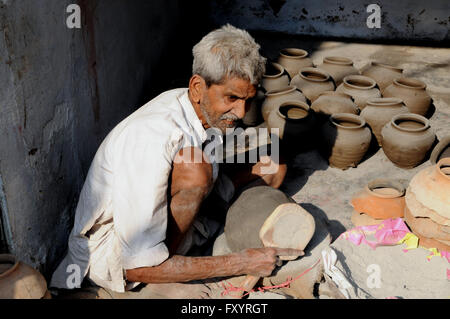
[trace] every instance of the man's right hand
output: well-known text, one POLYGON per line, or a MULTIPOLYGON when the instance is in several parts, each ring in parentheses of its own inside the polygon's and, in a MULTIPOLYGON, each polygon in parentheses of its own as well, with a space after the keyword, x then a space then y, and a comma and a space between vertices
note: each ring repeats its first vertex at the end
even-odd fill
POLYGON ((249 275, 260 277, 266 277, 271 275, 276 265, 279 260, 278 256, 303 256, 304 252, 300 250, 288 248, 273 248, 268 247, 264 248, 258 248, 246 249, 238 253, 242 259, 243 273, 249 275))

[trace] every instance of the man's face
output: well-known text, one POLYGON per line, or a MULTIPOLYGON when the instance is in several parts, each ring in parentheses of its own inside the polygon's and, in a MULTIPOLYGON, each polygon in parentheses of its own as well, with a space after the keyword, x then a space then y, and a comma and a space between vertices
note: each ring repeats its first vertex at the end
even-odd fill
POLYGON ((236 128, 236 121, 243 118, 246 111, 248 111, 252 99, 256 93, 256 87, 247 80, 236 78, 231 78, 226 80, 223 84, 213 84, 203 90, 202 97, 200 101, 200 108, 205 119, 209 127, 214 127, 220 129, 225 134, 227 128, 236 128))

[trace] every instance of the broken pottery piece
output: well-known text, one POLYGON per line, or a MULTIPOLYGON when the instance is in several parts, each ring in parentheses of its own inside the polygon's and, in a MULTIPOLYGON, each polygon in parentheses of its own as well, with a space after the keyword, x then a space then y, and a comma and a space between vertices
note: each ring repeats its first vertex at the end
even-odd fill
POLYGON ((418 217, 429 218, 436 223, 442 225, 446 226, 450 226, 450 220, 438 214, 433 210, 426 207, 416 199, 415 194, 411 190, 409 186, 406 191, 405 200, 406 205, 411 213, 414 217, 418 217))
POLYGON ((432 152, 430 156, 430 160, 431 164, 436 165, 438 161, 444 158, 450 157, 450 135, 447 135, 439 141, 439 142, 435 147, 432 152))
POLYGON ((436 248, 440 251, 445 251, 450 252, 450 241, 442 241, 425 237, 421 235, 417 234, 416 235, 419 239, 419 246, 421 246, 427 248, 436 248))
POLYGON ((414 217, 409 210, 408 207, 405 207, 405 220, 407 224, 414 233, 432 239, 450 241, 450 226, 446 226, 438 224, 434 222, 429 218, 425 217, 414 217))
POLYGON ((354 210, 351 217, 351 220, 354 226, 358 227, 360 226, 364 226, 377 225, 383 222, 385 220, 381 219, 375 219, 366 214, 358 212, 354 210))
POLYGON ((311 104, 311 108, 317 113, 322 114, 326 116, 330 116, 336 113, 347 113, 358 114, 359 110, 357 106, 353 101, 351 96, 347 94, 334 91, 326 91, 321 93, 317 99, 311 104))

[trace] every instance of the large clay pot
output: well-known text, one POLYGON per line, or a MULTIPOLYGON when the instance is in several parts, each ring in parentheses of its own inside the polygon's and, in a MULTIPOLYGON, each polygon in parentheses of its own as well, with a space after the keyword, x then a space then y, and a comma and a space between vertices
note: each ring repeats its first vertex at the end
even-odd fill
POLYGON ((404 193, 405 195, 405 189, 401 183, 394 180, 384 179, 377 179, 368 183, 365 188, 355 194, 351 200, 351 204, 354 208, 354 210, 360 213, 364 213, 375 219, 400 218, 404 216, 405 202, 404 193))
POLYGON ((369 68, 362 72, 362 75, 369 77, 375 80, 382 93, 383 93, 384 89, 393 83, 393 80, 402 77, 403 69, 386 64, 377 62, 371 62, 371 66, 369 68))
POLYGON ((280 89, 273 90, 265 93, 265 98, 263 102, 261 107, 261 111, 264 121, 266 121, 271 111, 278 108, 283 102, 288 101, 295 101, 306 102, 305 96, 295 87, 291 86, 287 86, 287 87, 280 89))
POLYGON ((434 165, 441 159, 450 157, 450 135, 443 137, 435 147, 432 152, 430 156, 430 163, 434 165))
POLYGON ((359 108, 363 110, 366 105, 367 101, 372 98, 376 98, 381 97, 380 91, 376 86, 376 81, 368 77, 359 75, 352 75, 344 77, 342 84, 337 87, 336 92, 342 92, 351 95, 359 108))
POLYGON ((357 165, 362 159, 369 147, 371 139, 371 134, 370 130, 366 125, 365 120, 361 117, 353 114, 343 113, 338 113, 332 115, 322 129, 323 147, 324 147, 322 151, 329 162, 330 166, 342 169, 346 169, 350 167, 356 167, 357 165))
POLYGON ((433 221, 429 218, 418 217, 414 217, 406 206, 404 216, 405 216, 405 220, 408 225, 414 233, 429 238, 439 240, 450 241, 450 226, 446 226, 438 224, 433 221))
POLYGON ((376 98, 372 99, 369 99, 366 106, 360 115, 364 118, 370 127, 376 138, 378 143, 381 147, 382 143, 381 131, 384 126, 385 125, 390 122, 394 115, 400 114, 409 113, 408 109, 403 103, 401 99, 397 98, 376 98))
POLYGON ((446 226, 450 226, 450 219, 444 217, 440 215, 433 210, 425 206, 416 199, 415 194, 411 190, 409 186, 406 192, 405 199, 406 205, 411 213, 414 217, 425 218, 430 218, 434 222, 438 224, 446 226))
POLYGON ((343 57, 337 57, 331 56, 333 57, 325 57, 322 64, 317 67, 326 71, 332 78, 337 86, 341 84, 343 80, 343 78, 349 75, 358 75, 359 71, 353 66, 353 60, 343 57))
POLYGON ((412 168, 418 165, 425 157, 432 145, 435 139, 434 129, 430 127, 429 121, 425 117, 415 114, 408 113, 406 114, 399 114, 394 116, 391 121, 384 126, 381 133, 382 137, 382 147, 385 154, 396 166, 403 168, 412 168))
POLYGON ((290 80, 288 75, 284 68, 280 64, 276 63, 269 63, 266 69, 266 71, 262 78, 261 82, 261 86, 266 90, 266 92, 271 90, 280 89, 288 86, 290 80))
POLYGON ((336 113, 345 113, 358 114, 359 110, 357 106, 353 101, 352 97, 347 94, 334 91, 326 91, 319 94, 318 98, 311 104, 311 108, 317 113, 321 113, 329 116, 336 113))
POLYGON ((265 94, 262 89, 258 89, 254 99, 252 101, 250 105, 249 109, 242 120, 245 125, 250 126, 256 126, 263 122, 263 120, 261 114, 261 106, 265 98, 265 94))
POLYGON ((319 69, 311 67, 305 67, 300 70, 298 74, 293 77, 289 85, 297 87, 312 103, 316 100, 320 93, 327 91, 334 90, 335 86, 329 74, 319 69))
POLYGON ((0 299, 34 299, 49 298, 49 294, 47 291, 47 284, 45 278, 38 271, 27 265, 17 260, 13 255, 1 254, 0 257, 0 299))
POLYGON ((413 113, 418 114, 424 116, 427 112, 431 104, 431 99, 426 90, 426 85, 424 82, 417 79, 409 78, 399 78, 394 80, 392 84, 386 88, 383 92, 383 97, 396 97, 401 98, 412 114, 413 113))
POLYGON ((291 79, 298 73, 300 69, 304 67, 313 66, 312 60, 308 56, 308 52, 304 50, 296 48, 286 48, 281 50, 279 54, 278 63, 283 66, 288 73, 291 79))

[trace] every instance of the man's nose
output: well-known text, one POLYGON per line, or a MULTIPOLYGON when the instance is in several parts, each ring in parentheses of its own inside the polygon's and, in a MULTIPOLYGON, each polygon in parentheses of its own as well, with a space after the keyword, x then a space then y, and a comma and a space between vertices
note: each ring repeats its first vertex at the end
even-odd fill
POLYGON ((239 99, 241 100, 237 101, 237 105, 235 106, 234 111, 233 113, 241 119, 245 116, 246 101, 243 99, 239 99))

